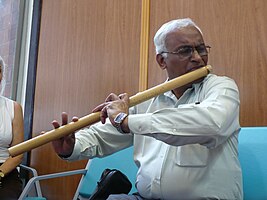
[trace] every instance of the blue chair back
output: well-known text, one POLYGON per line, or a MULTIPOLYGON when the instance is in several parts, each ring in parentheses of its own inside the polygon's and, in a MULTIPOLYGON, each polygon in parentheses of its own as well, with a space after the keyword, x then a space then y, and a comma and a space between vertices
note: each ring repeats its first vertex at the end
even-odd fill
POLYGON ((88 198, 92 193, 96 187, 99 180, 103 171, 107 168, 112 169, 117 169, 119 170, 126 175, 131 182, 132 184, 132 189, 129 194, 136 192, 135 186, 136 174, 138 169, 133 160, 133 147, 129 147, 129 148, 123 150, 116 153, 103 158, 95 158, 89 161, 87 165, 88 169, 87 173, 85 175, 82 179, 80 185, 78 189, 79 191, 79 195, 83 197, 88 198))
POLYGON ((243 178, 244 200, 260 200, 267 199, 267 127, 242 127, 239 136, 239 157, 242 169, 243 178))

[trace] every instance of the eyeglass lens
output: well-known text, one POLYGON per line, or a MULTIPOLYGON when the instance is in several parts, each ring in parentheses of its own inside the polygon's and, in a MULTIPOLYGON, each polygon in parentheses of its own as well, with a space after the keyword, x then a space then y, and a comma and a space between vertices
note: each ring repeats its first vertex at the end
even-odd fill
POLYGON ((177 53, 181 56, 180 57, 184 58, 192 56, 192 55, 194 52, 194 50, 196 50, 200 56, 206 56, 208 53, 207 47, 204 45, 200 45, 195 47, 189 46, 185 46, 179 49, 177 53))

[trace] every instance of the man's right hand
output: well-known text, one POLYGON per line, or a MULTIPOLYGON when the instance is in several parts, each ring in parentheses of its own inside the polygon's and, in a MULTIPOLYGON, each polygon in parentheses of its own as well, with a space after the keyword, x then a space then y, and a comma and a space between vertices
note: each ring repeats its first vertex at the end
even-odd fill
MULTIPOLYGON (((72 153, 74 148, 75 142, 75 135, 76 134, 72 133, 68 135, 53 141, 52 140, 52 145, 56 153, 61 156, 66 157, 70 156, 72 153)), ((68 114, 64 112, 61 114, 62 118, 62 125, 66 125, 68 122, 68 114)), ((60 127, 60 125, 58 121, 54 120, 52 123, 52 124, 54 127, 56 129, 60 127)), ((78 119, 77 117, 73 117, 72 120, 73 122, 78 121, 78 119)))

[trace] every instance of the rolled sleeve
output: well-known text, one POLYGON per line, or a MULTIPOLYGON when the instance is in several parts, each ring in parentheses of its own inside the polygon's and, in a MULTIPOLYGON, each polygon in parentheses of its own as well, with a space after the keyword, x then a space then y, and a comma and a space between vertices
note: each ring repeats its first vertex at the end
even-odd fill
POLYGON ((75 133, 75 145, 72 153, 69 158, 63 158, 70 161, 77 160, 90 159, 96 157, 103 157, 128 147, 133 144, 133 136, 129 134, 122 134, 118 132, 116 128, 115 129, 108 120, 105 124, 98 123, 88 128, 83 129, 75 133))

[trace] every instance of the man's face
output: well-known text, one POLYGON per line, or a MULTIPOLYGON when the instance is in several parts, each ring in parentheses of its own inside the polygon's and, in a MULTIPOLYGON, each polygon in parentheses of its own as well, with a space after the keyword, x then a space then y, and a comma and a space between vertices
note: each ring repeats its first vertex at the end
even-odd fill
MULTIPOLYGON (((168 53, 165 59, 162 55, 157 55, 157 60, 159 64, 162 69, 166 69, 169 79, 172 79, 199 68, 207 65, 208 59, 208 55, 200 56, 195 50, 190 57, 182 58, 176 54, 168 53)), ((168 34, 166 38, 166 47, 168 52, 176 52, 183 47, 191 46, 193 47, 197 47, 200 45, 205 45, 203 38, 201 34, 195 27, 190 26, 182 29, 174 31, 168 34)), ((196 81, 198 82, 203 79, 196 81)))

